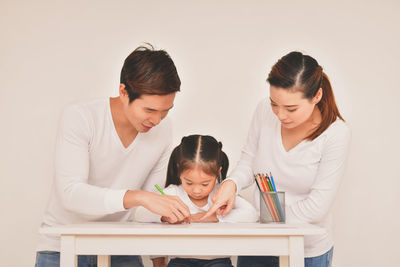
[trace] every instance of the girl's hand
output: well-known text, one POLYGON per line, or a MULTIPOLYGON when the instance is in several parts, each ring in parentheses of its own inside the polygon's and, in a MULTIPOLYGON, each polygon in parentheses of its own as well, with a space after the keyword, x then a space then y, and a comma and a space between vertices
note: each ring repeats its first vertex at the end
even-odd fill
POLYGON ((175 221, 171 220, 171 218, 164 216, 162 216, 161 219, 162 222, 166 222, 172 224, 180 224, 186 222, 186 223, 190 223, 191 221, 191 219, 190 218, 186 218, 182 221, 175 221))
POLYGON ((191 222, 219 222, 218 218, 217 217, 216 213, 211 214, 211 215, 203 220, 200 219, 207 213, 205 212, 198 212, 200 213, 192 214, 191 217, 191 222))
POLYGON ((188 207, 184 204, 180 198, 176 196, 162 195, 146 191, 134 191, 128 190, 124 197, 124 208, 130 208, 134 206, 142 206, 152 212, 162 216, 166 217, 169 223, 174 223, 186 221, 190 219, 190 211, 188 207))
POLYGON ((229 214, 229 213, 232 209, 234 205, 236 196, 236 185, 232 180, 228 180, 224 182, 223 182, 214 195, 213 194, 212 200, 214 204, 200 220, 204 222, 208 218, 214 214, 219 215, 224 215, 229 214))

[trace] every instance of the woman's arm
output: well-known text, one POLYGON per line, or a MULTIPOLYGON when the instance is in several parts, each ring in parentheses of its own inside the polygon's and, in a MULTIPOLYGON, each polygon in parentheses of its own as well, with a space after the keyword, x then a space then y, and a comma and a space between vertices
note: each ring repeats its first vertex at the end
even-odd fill
POLYGON ((214 203, 213 205, 203 218, 203 220, 215 213, 218 215, 225 215, 229 213, 233 207, 235 202, 235 194, 239 193, 242 189, 251 185, 254 181, 252 166, 254 157, 257 151, 261 125, 265 119, 265 108, 268 108, 266 100, 264 98, 258 105, 253 115, 248 135, 246 144, 242 151, 241 157, 236 167, 226 180, 223 182, 214 195, 212 199, 214 203))
POLYGON ((220 222, 255 222, 259 219, 259 215, 253 205, 252 205, 247 201, 238 195, 236 198, 235 204, 233 208, 230 213, 224 216, 219 215, 218 218, 220 222))
POLYGON ((313 185, 309 194, 306 198, 291 205, 287 211, 288 216, 303 222, 307 222, 312 223, 320 221, 328 212, 332 204, 344 172, 348 153, 351 135, 349 129, 343 124, 339 124, 334 135, 327 140, 318 169, 316 181, 313 185))

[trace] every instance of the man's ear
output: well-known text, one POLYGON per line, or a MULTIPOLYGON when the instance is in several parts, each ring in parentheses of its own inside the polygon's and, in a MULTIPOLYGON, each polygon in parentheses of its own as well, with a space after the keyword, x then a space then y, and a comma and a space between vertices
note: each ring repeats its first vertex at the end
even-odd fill
POLYGON ((125 84, 123 84, 121 83, 119 87, 119 93, 120 97, 125 96, 127 96, 127 92, 125 88, 126 88, 125 84))
POLYGON ((125 84, 123 84, 121 83, 119 87, 119 97, 122 103, 126 102, 129 103, 129 96, 127 91, 126 88, 125 84))

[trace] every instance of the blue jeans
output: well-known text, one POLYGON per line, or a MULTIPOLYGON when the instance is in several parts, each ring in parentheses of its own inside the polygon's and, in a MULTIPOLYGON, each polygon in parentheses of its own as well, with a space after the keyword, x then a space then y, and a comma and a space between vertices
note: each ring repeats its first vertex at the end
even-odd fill
MULTIPOLYGON (((39 251, 37 253, 35 267, 60 267, 60 253, 53 251, 39 251)), ((140 256, 111 256, 111 267, 144 267, 140 256)), ((97 267, 97 256, 78 255, 78 267, 97 267)))
MULTIPOLYGON (((279 267, 279 257, 271 256, 239 256, 238 258, 237 267, 246 267, 250 266, 253 267, 279 267)), ((333 251, 333 246, 330 250, 322 255, 314 257, 305 258, 305 267, 330 267, 332 263, 333 251)))
POLYGON ((233 267, 230 258, 221 258, 209 260, 198 259, 192 258, 174 258, 169 261, 167 267, 233 267))

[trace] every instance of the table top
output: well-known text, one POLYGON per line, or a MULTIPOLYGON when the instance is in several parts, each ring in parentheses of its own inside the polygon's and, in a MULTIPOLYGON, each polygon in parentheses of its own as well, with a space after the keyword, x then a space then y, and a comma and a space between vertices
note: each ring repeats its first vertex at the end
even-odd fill
POLYGON ((270 236, 273 235, 277 236, 286 235, 313 235, 326 233, 325 229, 309 224, 278 224, 274 223, 270 224, 254 223, 203 223, 179 224, 175 225, 164 223, 148 223, 126 222, 93 222, 89 223, 81 224, 59 225, 50 227, 44 227, 40 228, 39 232, 45 234, 72 235, 161 235, 233 235, 237 236, 246 235, 246 236, 253 235, 266 235, 270 236))

